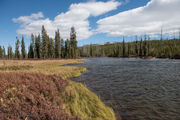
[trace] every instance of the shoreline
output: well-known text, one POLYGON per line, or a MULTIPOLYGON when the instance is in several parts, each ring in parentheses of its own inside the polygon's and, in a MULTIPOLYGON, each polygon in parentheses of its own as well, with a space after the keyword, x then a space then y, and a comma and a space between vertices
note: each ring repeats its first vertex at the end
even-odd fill
POLYGON ((132 56, 126 57, 128 56, 124 57, 120 56, 122 57, 107 57, 109 56, 100 57, 94 56, 96 57, 81 57, 84 58, 134 58, 147 59, 155 59, 153 58, 158 59, 178 59, 176 60, 180 59, 180 55, 179 57, 172 58, 166 57, 160 57, 146 56, 141 56, 143 57, 137 56, 132 56))
MULTIPOLYGON (((67 78, 70 82, 71 86, 72 84, 76 84, 78 86, 76 87, 81 87, 81 89, 83 89, 87 92, 83 94, 86 95, 90 94, 88 95, 90 95, 89 98, 91 102, 91 99, 96 98, 93 100, 95 100, 100 103, 99 108, 101 105, 104 109, 104 106, 106 110, 104 111, 105 112, 100 114, 111 114, 112 116, 112 118, 108 118, 109 119, 114 120, 118 120, 116 119, 120 120, 122 119, 120 115, 116 115, 116 114, 113 109, 109 106, 105 105, 105 103, 95 94, 97 93, 95 93, 90 90, 82 83, 72 80, 70 79, 73 78, 79 77, 85 72, 86 72, 87 69, 85 68, 87 67, 77 66, 83 68, 83 71, 79 72, 81 73, 76 75, 77 76, 72 76, 67 78)), ((83 61, 77 63, 73 63, 73 65, 75 65, 79 63, 85 62, 86 60, 87 59, 82 59, 83 61)), ((72 64, 64 64, 61 66, 67 66, 72 64)), ((98 120, 102 120, 107 119, 107 118, 102 119, 100 118, 96 119, 98 120)), ((99 106, 95 104, 97 103, 93 104, 98 107, 99 106)), ((83 101, 83 98, 80 100, 83 101)))

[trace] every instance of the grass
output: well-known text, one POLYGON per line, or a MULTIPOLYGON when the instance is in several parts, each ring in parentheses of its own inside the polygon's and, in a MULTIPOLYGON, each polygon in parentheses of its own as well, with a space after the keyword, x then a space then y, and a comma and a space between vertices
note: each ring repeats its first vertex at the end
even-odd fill
POLYGON ((63 100, 64 104, 65 107, 68 113, 73 116, 77 116, 83 119, 84 120, 114 120, 116 119, 114 113, 112 109, 104 105, 98 97, 97 95, 87 89, 83 84, 71 81, 70 81, 68 86, 66 89, 66 93, 60 95, 63 100))
POLYGON ((86 70, 87 69, 83 67, 73 66, 62 66, 60 65, 68 64, 72 64, 82 62, 85 60, 81 59, 69 59, 67 60, 64 59, 60 60, 0 60, 0 71, 7 72, 14 72, 36 73, 42 73, 48 75, 54 75, 54 74, 62 77, 63 78, 67 78, 79 76, 80 74, 86 70))
MULTIPOLYGON (((113 110, 102 103, 98 96, 86 88, 83 84, 68 80, 68 84, 65 88, 64 92, 59 92, 58 96, 62 101, 62 106, 63 108, 69 116, 73 116, 75 117, 77 116, 83 120, 116 120, 113 110)), ((66 64, 72 64, 82 62, 85 60, 81 59, 73 59, 65 60, 61 59, 63 60, 0 60, 0 71, 1 73, 5 73, 14 74, 14 72, 21 74, 36 74, 51 75, 60 76, 65 79, 72 77, 76 77, 86 70, 86 68, 77 66, 73 66, 63 65, 66 64)), ((13 87, 6 89, 4 94, 6 94, 10 91, 15 91, 17 86, 13 86, 13 87)), ((1 85, 0 85, 1 88, 3 86, 1 85)), ((46 80, 43 81, 47 82, 46 80)), ((10 100, 13 101, 13 99, 10 100)))

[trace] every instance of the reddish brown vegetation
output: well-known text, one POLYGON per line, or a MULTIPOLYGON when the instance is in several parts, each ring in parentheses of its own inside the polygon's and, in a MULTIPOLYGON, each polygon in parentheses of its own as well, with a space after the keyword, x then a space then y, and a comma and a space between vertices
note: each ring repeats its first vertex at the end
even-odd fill
POLYGON ((66 86, 68 85, 68 81, 61 78, 57 76, 53 75, 33 74, 26 73, 22 74, 18 73, 0 73, 0 119, 5 120, 59 120, 80 120, 80 118, 74 117, 69 116, 62 107, 62 101, 58 94, 60 94, 65 91, 66 86))

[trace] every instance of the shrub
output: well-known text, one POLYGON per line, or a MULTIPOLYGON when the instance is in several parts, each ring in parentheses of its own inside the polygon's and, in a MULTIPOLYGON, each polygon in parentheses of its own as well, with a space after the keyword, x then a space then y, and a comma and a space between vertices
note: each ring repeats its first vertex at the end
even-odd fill
POLYGON ((0 73, 0 119, 7 120, 61 120, 80 120, 80 118, 74 117, 68 115, 63 108, 63 102, 60 97, 58 97, 59 93, 63 93, 68 84, 68 81, 61 78, 61 77, 53 75, 45 75, 40 73, 36 74, 24 73, 0 73))

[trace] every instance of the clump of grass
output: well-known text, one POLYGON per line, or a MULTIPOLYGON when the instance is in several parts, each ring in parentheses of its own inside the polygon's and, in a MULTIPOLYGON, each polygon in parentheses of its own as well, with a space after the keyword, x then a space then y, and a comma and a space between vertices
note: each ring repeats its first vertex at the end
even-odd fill
POLYGON ((70 81, 68 86, 66 88, 66 92, 62 94, 60 94, 60 98, 61 97, 63 101, 64 107, 70 115, 74 116, 78 116, 84 120, 116 120, 114 113, 112 109, 104 105, 100 99, 99 99, 97 95, 96 95, 85 87, 83 84, 71 81, 70 81))

